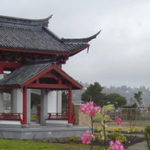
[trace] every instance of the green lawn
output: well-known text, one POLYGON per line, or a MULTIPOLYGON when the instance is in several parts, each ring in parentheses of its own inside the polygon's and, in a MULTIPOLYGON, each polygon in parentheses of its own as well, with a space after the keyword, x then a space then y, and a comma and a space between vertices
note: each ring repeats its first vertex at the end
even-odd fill
MULTIPOLYGON (((51 143, 47 143, 37 142, 29 141, 13 140, 6 140, 0 139, 0 150, 90 150, 90 146, 89 145, 75 144, 65 144, 51 143)), ((99 146, 97 146, 93 149, 96 150, 100 149, 99 148, 99 146)))

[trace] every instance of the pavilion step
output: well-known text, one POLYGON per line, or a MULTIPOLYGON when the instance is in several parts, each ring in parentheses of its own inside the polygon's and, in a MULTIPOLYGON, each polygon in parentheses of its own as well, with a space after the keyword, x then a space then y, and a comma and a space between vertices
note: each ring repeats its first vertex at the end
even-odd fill
POLYGON ((36 127, 34 128, 39 127, 40 127, 40 124, 32 124, 32 123, 28 126, 33 128, 36 127))
POLYGON ((21 125, 9 124, 0 124, 0 128, 21 128, 22 126, 21 125))
POLYGON ((63 124, 53 123, 46 123, 46 126, 51 127, 66 127, 73 126, 68 124, 63 124))

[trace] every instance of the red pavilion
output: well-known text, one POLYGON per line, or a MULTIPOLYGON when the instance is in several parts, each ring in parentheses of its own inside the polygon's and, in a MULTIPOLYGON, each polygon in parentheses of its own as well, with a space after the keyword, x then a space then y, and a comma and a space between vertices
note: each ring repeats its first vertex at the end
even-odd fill
POLYGON ((72 90, 82 89, 82 85, 75 80, 66 73, 61 69, 63 63, 64 65, 68 59, 68 58, 84 50, 89 48, 88 42, 96 37, 99 33, 87 38, 72 39, 58 38, 53 32, 48 29, 48 24, 51 16, 45 19, 35 20, 25 19, 10 17, 0 16, 0 83, 0 124, 10 124, 16 122, 22 125, 30 123, 31 93, 32 89, 41 89, 40 119, 40 124, 45 124, 55 120, 56 121, 65 121, 69 124, 72 124, 74 120, 73 114, 72 101, 72 90), (3 92, 7 92, 11 94, 11 113, 4 113, 3 102, 3 92), (61 91, 66 89, 68 92, 68 109, 67 113, 62 113, 62 100, 61 91), (9 74, 5 75, 4 71, 10 72, 9 74))

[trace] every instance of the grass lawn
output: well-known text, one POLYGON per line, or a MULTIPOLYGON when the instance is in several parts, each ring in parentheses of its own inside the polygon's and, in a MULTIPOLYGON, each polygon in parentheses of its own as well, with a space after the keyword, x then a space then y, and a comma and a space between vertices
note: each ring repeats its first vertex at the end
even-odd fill
MULTIPOLYGON (((0 139, 0 150, 90 150, 90 146, 89 145, 75 144, 66 144, 50 143, 46 143, 30 141, 13 140, 8 140, 0 139)), ((93 150, 97 150, 101 147, 97 146, 93 148, 95 149, 93 150)))

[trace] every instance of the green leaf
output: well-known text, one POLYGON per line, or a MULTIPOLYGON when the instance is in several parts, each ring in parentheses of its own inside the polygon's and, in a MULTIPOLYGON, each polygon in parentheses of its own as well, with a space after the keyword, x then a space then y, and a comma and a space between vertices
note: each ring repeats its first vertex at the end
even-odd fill
POLYGON ((110 116, 109 115, 105 115, 104 119, 105 121, 109 121, 110 120, 110 116))
POLYGON ((102 110, 103 109, 104 110, 108 110, 109 111, 114 110, 114 105, 110 104, 110 105, 103 106, 102 110))
POLYGON ((93 118, 93 120, 98 120, 99 122, 102 118, 102 117, 101 113, 97 112, 93 118))

